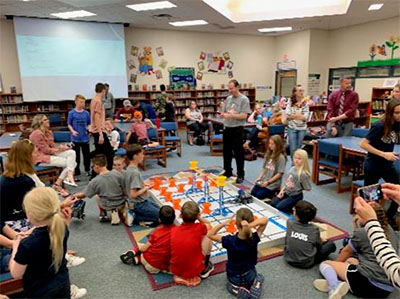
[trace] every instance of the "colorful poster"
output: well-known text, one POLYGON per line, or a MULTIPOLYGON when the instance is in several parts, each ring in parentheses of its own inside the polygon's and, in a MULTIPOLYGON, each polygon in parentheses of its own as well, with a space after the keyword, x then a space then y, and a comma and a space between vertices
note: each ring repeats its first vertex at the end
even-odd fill
POLYGON ((225 52, 224 51, 223 56, 226 61, 231 59, 230 58, 229 52, 225 52))
POLYGON ((128 67, 130 70, 135 69, 136 69, 136 65, 134 61, 135 60, 128 60, 127 64, 128 62, 128 67))
POLYGON ((163 56, 164 55, 163 48, 161 47, 157 47, 156 50, 158 56, 163 56))
POLYGON ((130 78, 130 82, 132 83, 136 83, 137 79, 137 74, 131 73, 130 78))
POLYGON ((234 76, 233 75, 233 72, 232 71, 228 71, 228 76, 231 80, 234 76))
POLYGON ((139 62, 139 72, 143 75, 149 75, 153 73, 153 62, 152 47, 148 46, 147 46, 143 48, 143 53, 138 56, 139 62))
POLYGON ((228 61, 227 66, 228 69, 232 69, 232 68, 234 64, 232 61, 228 61))
POLYGON ((201 52, 200 55, 199 59, 200 57, 200 60, 205 60, 207 55, 205 52, 201 52))
POLYGON ((203 76, 203 72, 197 72, 196 80, 197 79, 198 80, 202 80, 203 76))
POLYGON ((201 61, 197 63, 199 70, 199 71, 203 71, 205 68, 204 62, 202 61, 201 61))
POLYGON ((156 70, 155 73, 156 78, 158 79, 162 79, 163 78, 162 73, 162 71, 160 70, 156 70))
POLYGON ((171 71, 169 75, 170 82, 170 86, 175 89, 177 88, 181 88, 184 84, 195 87, 196 85, 195 74, 195 70, 194 68, 182 67, 178 67, 171 71))
POLYGON ((138 54, 139 48, 135 46, 131 46, 131 55, 133 56, 137 56, 138 54))

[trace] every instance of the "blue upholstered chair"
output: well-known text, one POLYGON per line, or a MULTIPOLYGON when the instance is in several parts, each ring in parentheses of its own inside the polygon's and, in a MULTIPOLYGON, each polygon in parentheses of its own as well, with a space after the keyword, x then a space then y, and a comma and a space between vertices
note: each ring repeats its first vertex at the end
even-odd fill
POLYGON ((356 137, 365 138, 367 135, 369 130, 364 128, 354 128, 351 135, 356 137))
POLYGON ((71 142, 71 132, 69 131, 55 131, 54 133, 53 131, 54 141, 57 143, 64 143, 71 142))

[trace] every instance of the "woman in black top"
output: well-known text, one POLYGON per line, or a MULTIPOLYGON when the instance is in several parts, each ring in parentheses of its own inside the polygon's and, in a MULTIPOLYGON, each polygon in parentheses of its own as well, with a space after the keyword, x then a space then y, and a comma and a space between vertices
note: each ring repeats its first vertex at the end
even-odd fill
MULTIPOLYGON (((399 159, 399 153, 394 152, 394 145, 399 144, 400 138, 400 100, 396 99, 392 99, 388 104, 383 118, 372 125, 366 137, 361 141, 360 146, 368 152, 364 165, 364 185, 366 186, 378 183, 381 178, 388 183, 399 184, 399 174, 396 173, 393 163, 399 159)), ((387 212, 387 216, 392 226, 396 227, 397 226, 394 220, 398 205, 393 200, 387 212)))

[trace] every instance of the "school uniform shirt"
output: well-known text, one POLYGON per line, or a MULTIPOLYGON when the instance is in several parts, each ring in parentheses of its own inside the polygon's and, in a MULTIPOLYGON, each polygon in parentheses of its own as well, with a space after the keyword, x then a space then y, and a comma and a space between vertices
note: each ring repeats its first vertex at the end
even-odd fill
POLYGON ((141 189, 144 187, 144 181, 142 176, 138 168, 135 166, 129 165, 126 169, 124 177, 124 184, 125 192, 128 196, 128 198, 134 202, 134 203, 146 201, 147 197, 143 194, 138 196, 134 198, 131 197, 131 190, 134 189, 136 190, 141 189))
POLYGON ((27 237, 21 240, 19 247, 14 258, 16 262, 22 265, 28 265, 22 279, 25 297, 32 298, 43 297, 40 295, 48 293, 48 285, 69 283, 69 278, 66 259, 65 256, 67 249, 67 242, 69 235, 69 231, 66 226, 65 235, 63 242, 63 256, 61 264, 57 273, 56 274, 52 265, 52 252, 50 249, 50 240, 48 226, 34 228, 36 229, 27 237))
MULTIPOLYGON (((241 113, 249 114, 252 112, 251 111, 248 97, 242 94, 240 94, 236 97, 231 96, 233 95, 228 96, 226 100, 223 108, 223 112, 228 112, 232 110, 237 114, 243 114, 241 113)), ((235 127, 244 126, 246 122, 246 119, 228 119, 224 118, 224 125, 227 127, 235 127)))
MULTIPOLYGON (((265 182, 271 178, 275 175, 279 173, 283 174, 285 171, 286 161, 285 157, 281 154, 280 154, 277 161, 275 162, 271 159, 268 160, 268 161, 264 159, 263 170, 263 174, 260 181, 265 182)), ((282 179, 281 178, 276 181, 268 185, 267 188, 271 190, 275 190, 280 188, 282 179)))
MULTIPOLYGON (((393 152, 394 148, 394 145, 399 143, 399 136, 393 130, 388 137, 384 137, 384 121, 380 119, 380 121, 373 123, 370 128, 366 137, 365 138, 369 141, 370 145, 379 150, 385 152, 393 152)), ((384 171, 389 169, 393 166, 393 162, 389 161, 384 158, 374 154, 368 152, 367 156, 365 160, 365 169, 370 170, 375 170, 384 171)))
POLYGON ((232 276, 245 273, 253 269, 257 263, 257 247, 260 239, 257 233, 253 231, 252 239, 249 243, 249 241, 238 238, 238 232, 234 235, 228 235, 222 237, 222 247, 227 250, 228 257, 226 267, 227 275, 232 276))
POLYGON ((300 194, 303 190, 307 190, 307 191, 311 190, 311 182, 309 176, 303 173, 301 174, 300 179, 295 167, 294 166, 290 168, 290 169, 284 176, 282 181, 282 185, 285 189, 285 193, 289 196, 295 196, 300 194))
POLYGON ((143 254, 143 256, 148 263, 155 268, 160 270, 169 271, 169 268, 171 256, 171 243, 170 245, 171 237, 171 230, 176 226, 173 224, 171 225, 162 225, 157 228, 153 231, 149 237, 148 241, 151 245, 143 254))
POLYGON ((287 262, 294 264, 298 264, 306 267, 307 265, 311 266, 314 262, 314 259, 318 249, 322 246, 319 229, 315 226, 311 224, 304 224, 298 221, 287 220, 287 231, 285 241, 286 246, 284 252, 284 257, 287 262))
POLYGON ((98 175, 90 181, 86 188, 84 192, 85 195, 90 198, 98 194, 100 203, 103 208, 110 209, 117 208, 124 204, 125 200, 125 196, 123 187, 124 181, 123 174, 115 170, 112 170, 102 175, 98 175))
MULTIPOLYGON (((369 278, 371 280, 391 286, 391 284, 383 268, 379 266, 377 260, 370 243, 366 230, 363 228, 359 228, 354 231, 352 236, 349 242, 349 245, 354 252, 358 253, 358 257, 359 263, 357 266, 357 270, 365 277, 369 278)), ((391 243, 392 247, 397 253, 399 248, 398 244, 399 240, 397 235, 392 228, 388 225, 388 230, 391 243)))
POLYGON ((89 138, 88 134, 87 129, 91 122, 90 120, 90 116, 89 112, 85 110, 81 111, 77 111, 76 109, 73 109, 69 111, 68 116, 68 125, 72 126, 74 130, 78 132, 78 136, 73 136, 75 135, 71 134, 72 138, 72 141, 75 142, 83 143, 89 142, 89 138))
POLYGON ((192 278, 198 276, 205 268, 204 261, 205 257, 202 252, 202 239, 207 233, 207 228, 205 224, 201 223, 182 223, 181 225, 173 228, 171 232, 171 258, 170 263, 171 271, 173 274, 186 279, 192 278))
POLYGON ((292 106, 291 101, 292 100, 289 100, 286 107, 285 114, 288 116, 292 114, 302 114, 305 118, 304 120, 292 119, 288 120, 288 126, 290 129, 297 130, 306 130, 307 128, 307 121, 309 113, 309 107, 307 103, 303 103, 302 107, 292 106))

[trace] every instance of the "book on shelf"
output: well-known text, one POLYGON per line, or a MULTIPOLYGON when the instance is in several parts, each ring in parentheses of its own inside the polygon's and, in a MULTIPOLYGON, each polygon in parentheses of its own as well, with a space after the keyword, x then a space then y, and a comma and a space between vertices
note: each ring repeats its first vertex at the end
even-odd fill
POLYGON ((14 96, 2 96, 3 102, 3 104, 21 104, 23 103, 23 99, 22 96, 18 96, 12 95, 14 96))
POLYGON ((19 105, 17 106, 5 106, 4 109, 4 113, 7 114, 20 113, 24 113, 29 112, 29 106, 27 105, 19 106, 19 105))

